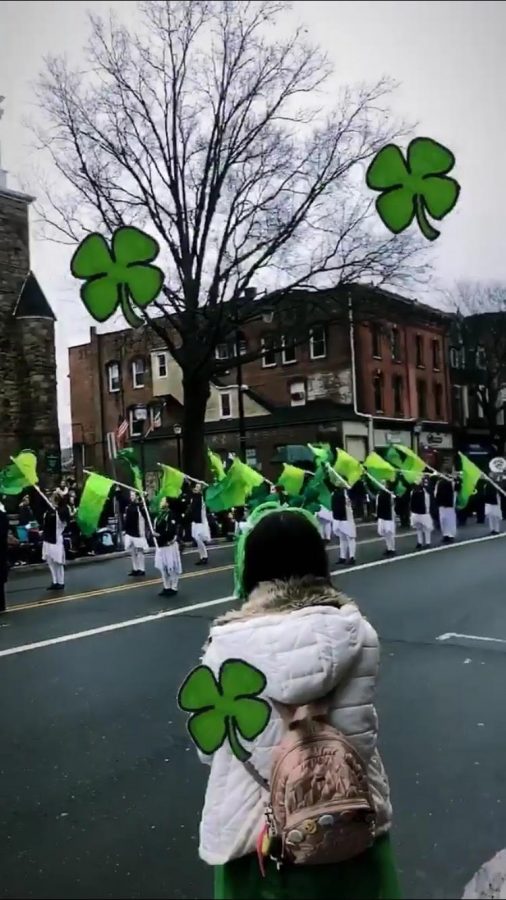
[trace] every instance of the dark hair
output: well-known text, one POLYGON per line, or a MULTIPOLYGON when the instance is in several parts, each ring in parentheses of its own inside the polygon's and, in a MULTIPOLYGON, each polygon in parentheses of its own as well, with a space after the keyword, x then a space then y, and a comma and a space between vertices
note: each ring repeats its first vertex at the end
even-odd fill
POLYGON ((292 578, 315 577, 330 580, 327 555, 323 541, 314 525, 303 515, 294 511, 272 512, 259 521, 245 539, 243 583, 245 593, 249 594, 260 582, 277 580, 286 581, 292 578))

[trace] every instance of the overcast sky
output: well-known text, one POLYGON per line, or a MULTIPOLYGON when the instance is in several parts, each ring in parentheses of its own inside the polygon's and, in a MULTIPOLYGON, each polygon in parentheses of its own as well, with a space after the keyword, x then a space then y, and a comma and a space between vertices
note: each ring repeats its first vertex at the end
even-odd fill
MULTIPOLYGON (((335 64, 335 84, 377 79, 386 73, 401 84, 391 103, 401 116, 417 123, 416 133, 433 137, 452 149, 457 161, 455 172, 463 190, 457 206, 444 223, 435 254, 435 270, 438 283, 451 284, 457 279, 506 279, 506 246, 501 205, 506 199, 505 135, 504 101, 506 85, 506 2, 432 2, 367 2, 294 2, 292 12, 285 13, 286 29, 291 29, 295 20, 304 20, 312 38, 324 47, 335 64)), ((0 136, 3 166, 9 170, 9 185, 37 195, 37 159, 26 122, 34 113, 33 85, 47 54, 64 53, 77 62, 86 33, 86 11, 107 12, 112 6, 131 22, 137 14, 135 2, 30 2, 4 0, 0 5, 0 94, 5 94, 5 114, 0 123, 0 136)), ((32 266, 58 317, 58 350, 63 438, 68 432, 70 418, 66 373, 66 346, 87 340, 89 323, 67 269, 70 253, 32 235, 32 266)))

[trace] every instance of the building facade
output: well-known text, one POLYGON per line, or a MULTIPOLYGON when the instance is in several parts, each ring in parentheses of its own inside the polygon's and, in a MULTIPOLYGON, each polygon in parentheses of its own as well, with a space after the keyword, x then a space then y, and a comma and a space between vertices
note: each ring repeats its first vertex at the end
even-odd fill
POLYGON ((9 457, 22 449, 30 448, 37 453, 40 474, 60 472, 60 447, 57 411, 57 391, 55 345, 55 317, 34 275, 30 270, 29 237, 29 211, 31 197, 9 190, 3 181, 0 185, 0 460, 0 466, 7 464, 9 457))
MULTIPOLYGON (((307 442, 330 441, 363 459, 372 445, 381 446, 390 439, 430 449, 451 449, 451 430, 449 422, 449 389, 444 318, 433 310, 383 292, 375 292, 375 317, 351 324, 347 316, 315 325, 296 340, 275 332, 260 319, 237 337, 244 360, 241 370, 247 460, 270 477, 277 477, 280 462, 310 462, 307 442), (378 376, 383 390, 381 398, 377 392, 378 376), (379 342, 371 344, 377 328, 379 342)), ((137 442, 146 470, 155 471, 158 460, 177 465, 181 462, 181 414, 183 399, 181 370, 159 339, 145 328, 100 334, 92 327, 89 343, 69 349, 74 455, 81 464, 111 471, 118 428, 137 442)), ((212 385, 206 412, 206 432, 209 446, 221 453, 239 452, 239 398, 238 373, 233 364, 236 347, 223 342, 215 350, 225 372, 212 385)))

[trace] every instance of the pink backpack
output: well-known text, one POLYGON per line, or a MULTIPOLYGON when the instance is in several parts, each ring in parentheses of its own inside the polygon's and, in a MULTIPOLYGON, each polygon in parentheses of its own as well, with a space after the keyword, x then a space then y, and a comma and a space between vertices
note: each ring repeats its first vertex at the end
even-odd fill
POLYGON ((287 733, 275 749, 270 786, 249 762, 245 763, 247 770, 270 795, 266 811, 266 824, 259 838, 259 857, 270 856, 280 863, 303 865, 338 863, 359 855, 371 846, 375 837, 375 813, 369 786, 366 767, 359 754, 346 738, 327 722, 328 703, 320 702, 298 707, 275 705, 288 727, 287 733))

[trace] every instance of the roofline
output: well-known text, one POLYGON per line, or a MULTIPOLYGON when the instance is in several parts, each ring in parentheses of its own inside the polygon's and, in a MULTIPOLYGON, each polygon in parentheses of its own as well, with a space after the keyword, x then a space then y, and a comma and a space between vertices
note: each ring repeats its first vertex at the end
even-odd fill
POLYGON ((28 203, 32 203, 36 198, 30 195, 20 192, 12 190, 8 188, 0 188, 0 197, 4 197, 8 199, 13 199, 20 200, 24 201, 28 203))

